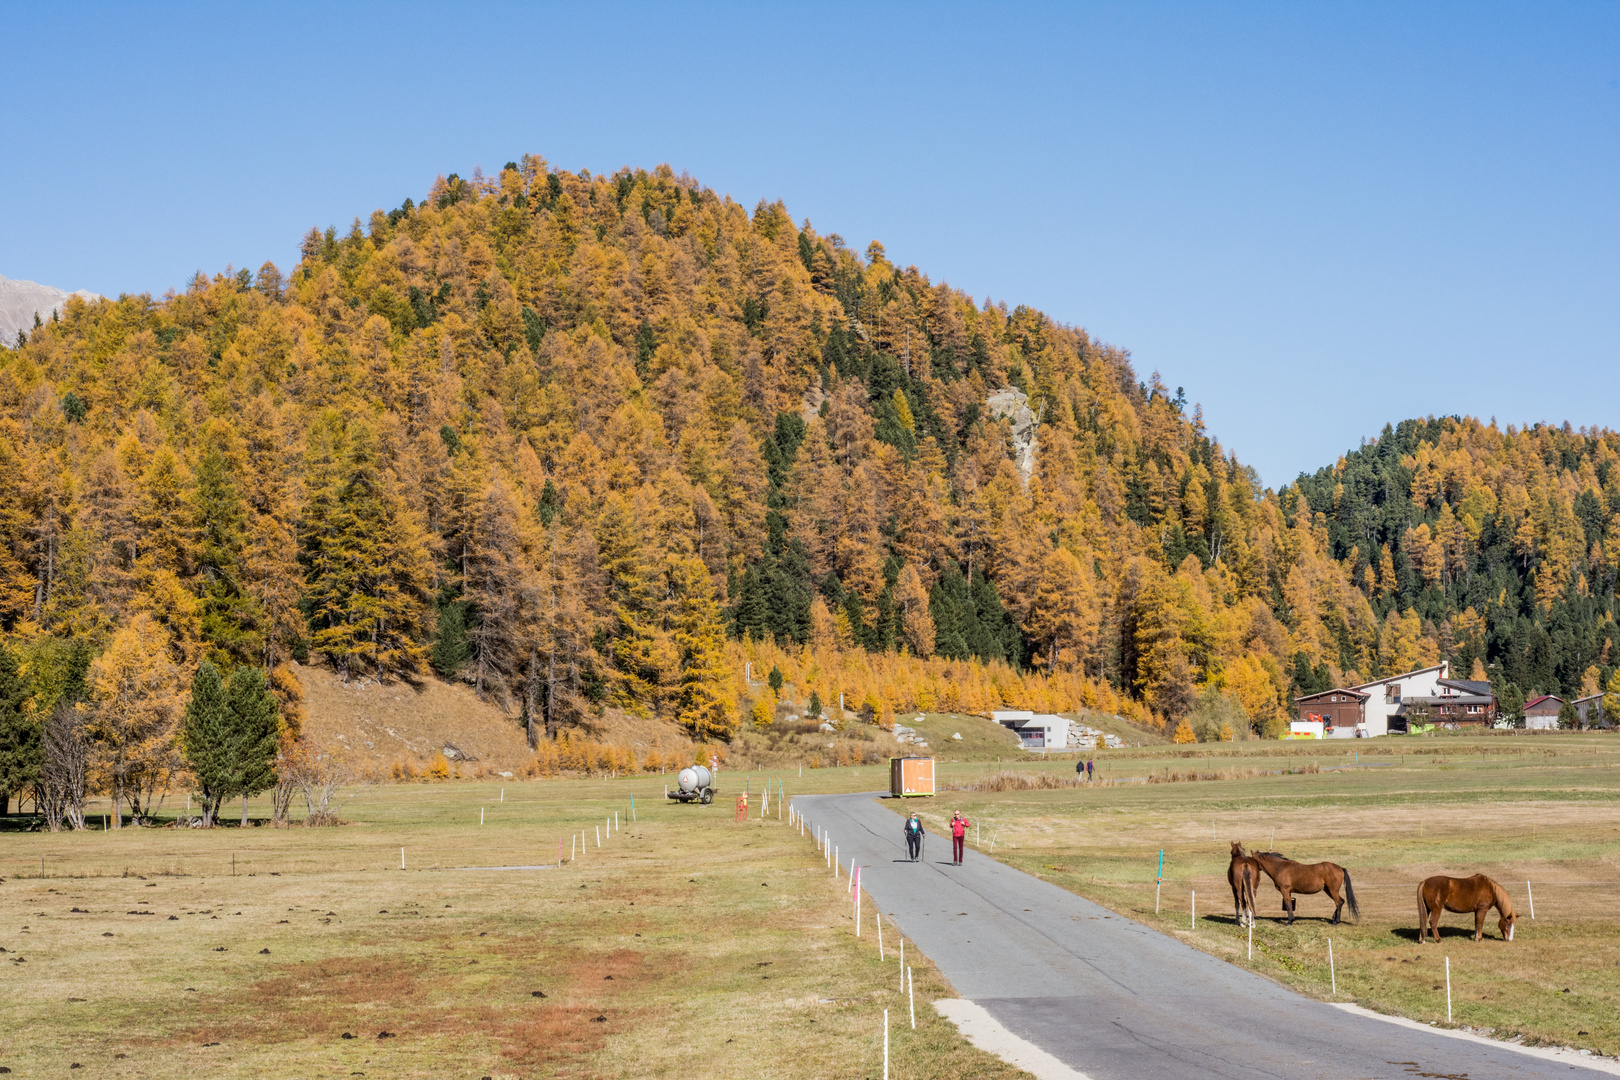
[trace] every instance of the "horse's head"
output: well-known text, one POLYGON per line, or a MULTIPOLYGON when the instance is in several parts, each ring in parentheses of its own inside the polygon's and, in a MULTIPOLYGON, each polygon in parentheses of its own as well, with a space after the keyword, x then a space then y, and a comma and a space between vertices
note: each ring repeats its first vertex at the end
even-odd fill
POLYGON ((1245 852, 1240 842, 1235 840, 1230 842, 1231 854, 1233 858, 1238 858, 1245 857, 1245 852))
POLYGON ((1495 900, 1499 913, 1499 930, 1504 941, 1512 942, 1516 921, 1516 916, 1512 903, 1505 890, 1498 883, 1491 881, 1495 900))

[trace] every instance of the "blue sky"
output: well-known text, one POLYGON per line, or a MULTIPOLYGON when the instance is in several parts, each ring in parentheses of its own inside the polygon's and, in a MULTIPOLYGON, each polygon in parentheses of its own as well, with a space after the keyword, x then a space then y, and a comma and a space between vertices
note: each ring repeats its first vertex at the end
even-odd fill
POLYGON ((749 205, 766 196, 858 247, 879 238, 893 258, 979 296, 1033 305, 1131 351, 1142 377, 1154 370, 1204 406, 1208 428, 1274 486, 1321 465, 1403 416, 1454 413, 1620 427, 1620 5, 890 5, 561 5, 37 5, 0 0, 8 48, 0 72, 0 275, 111 294, 182 287, 193 271, 292 262, 302 232, 420 197, 435 175, 539 153, 557 167, 598 171, 666 162, 749 205))

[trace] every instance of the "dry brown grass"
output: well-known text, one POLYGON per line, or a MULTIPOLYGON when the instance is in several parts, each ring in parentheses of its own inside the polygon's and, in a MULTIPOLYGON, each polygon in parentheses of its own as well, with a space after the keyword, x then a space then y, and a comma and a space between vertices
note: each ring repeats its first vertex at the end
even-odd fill
MULTIPOLYGON (((892 962, 879 964, 872 937, 852 938, 843 883, 833 881, 810 843, 775 821, 737 823, 724 801, 709 808, 664 804, 657 776, 635 780, 508 783, 502 803, 497 784, 387 786, 369 791, 345 813, 354 823, 337 829, 162 830, 5 837, 0 898, 21 918, 0 931, 0 998, 8 1028, 0 1062, 18 1075, 103 1075, 138 1080, 205 1072, 212 1077, 329 1076, 653 1077, 874 1075, 880 1063, 882 1008, 901 1010, 892 962), (586 829, 589 848, 564 870, 498 871, 478 867, 554 859, 556 835, 586 829), (625 830, 596 849, 594 828, 617 808, 625 830), (399 845, 408 847, 410 871, 398 870, 399 845), (640 820, 631 824, 627 801, 634 791, 640 820)), ((1010 1079, 1015 1071, 968 1046, 926 1003, 951 991, 914 949, 920 1030, 893 1028, 897 1075, 1010 1079)), ((823 770, 814 779, 870 786, 870 778, 823 770)), ((811 786, 789 773, 789 791, 811 786)))

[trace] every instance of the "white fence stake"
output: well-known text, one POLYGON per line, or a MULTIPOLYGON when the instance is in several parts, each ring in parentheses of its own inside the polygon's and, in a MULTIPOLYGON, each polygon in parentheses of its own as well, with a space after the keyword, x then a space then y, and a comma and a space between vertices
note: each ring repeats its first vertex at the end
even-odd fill
POLYGON ((484 825, 485 808, 481 807, 480 810, 480 826, 484 825))
POLYGON ((832 862, 835 880, 839 875, 840 867, 838 855, 838 846, 834 844, 832 854, 832 862))
POLYGON ((1191 891, 1190 918, 1190 928, 1196 929, 1196 891, 1191 891))
POLYGON ((1252 948, 1253 924, 1251 921, 1248 925, 1248 959, 1252 961, 1252 948))
POLYGON ((884 958, 884 949, 881 925, 881 910, 875 911, 875 916, 880 956, 880 963, 884 958))
POLYGON ((1331 939, 1328 939, 1328 949, 1330 965, 1330 988, 1332 993, 1336 995, 1336 976, 1331 939))
POLYGON ((884 1009, 884 1053, 883 1080, 889 1080, 889 1035, 888 1010, 884 1009))
POLYGON ((907 968, 907 981, 910 1010, 911 1026, 914 1031, 916 1027, 915 1020, 914 985, 914 977, 911 973, 911 969, 907 968))
POLYGON ((1529 900, 1529 908, 1531 920, 1535 920, 1533 897, 1533 891, 1531 888, 1531 884, 1528 880, 1526 883, 1529 900))
POLYGON ((571 836, 570 855, 570 861, 574 861, 577 856, 577 849, 578 835, 571 836))
POLYGON ((405 863, 405 849, 402 845, 401 850, 401 868, 402 870, 406 868, 405 863))
POLYGON ((1447 1007, 1447 1018, 1448 1024, 1452 1022, 1452 1003, 1451 980, 1449 962, 1449 956, 1445 957, 1446 981, 1447 1007))
POLYGON ((900 940, 900 974, 901 990, 904 991, 906 984, 906 974, 907 970, 904 958, 904 950, 905 940, 903 934, 900 940))
POLYGON ((1160 897, 1162 886, 1162 881, 1156 882, 1155 897, 1155 914, 1160 913, 1160 897))
POLYGON ((596 834, 597 846, 600 847, 601 845, 601 826, 596 826, 596 834))

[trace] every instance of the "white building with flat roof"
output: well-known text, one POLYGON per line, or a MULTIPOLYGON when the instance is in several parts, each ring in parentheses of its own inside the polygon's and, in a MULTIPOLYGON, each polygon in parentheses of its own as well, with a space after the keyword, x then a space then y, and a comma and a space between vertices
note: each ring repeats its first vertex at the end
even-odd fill
POLYGON ((990 718, 995 722, 1015 732, 1024 748, 1032 750, 1065 749, 1069 742, 1070 720, 1053 714, 1037 714, 1028 710, 1000 710, 990 712, 990 718))
POLYGON ((1443 661, 1436 665, 1346 688, 1367 695, 1362 707, 1362 720, 1354 729, 1340 728, 1332 730, 1329 737, 1369 737, 1387 735, 1390 729, 1390 721, 1406 698, 1435 698, 1443 696, 1440 680, 1447 678, 1448 664, 1443 661))

